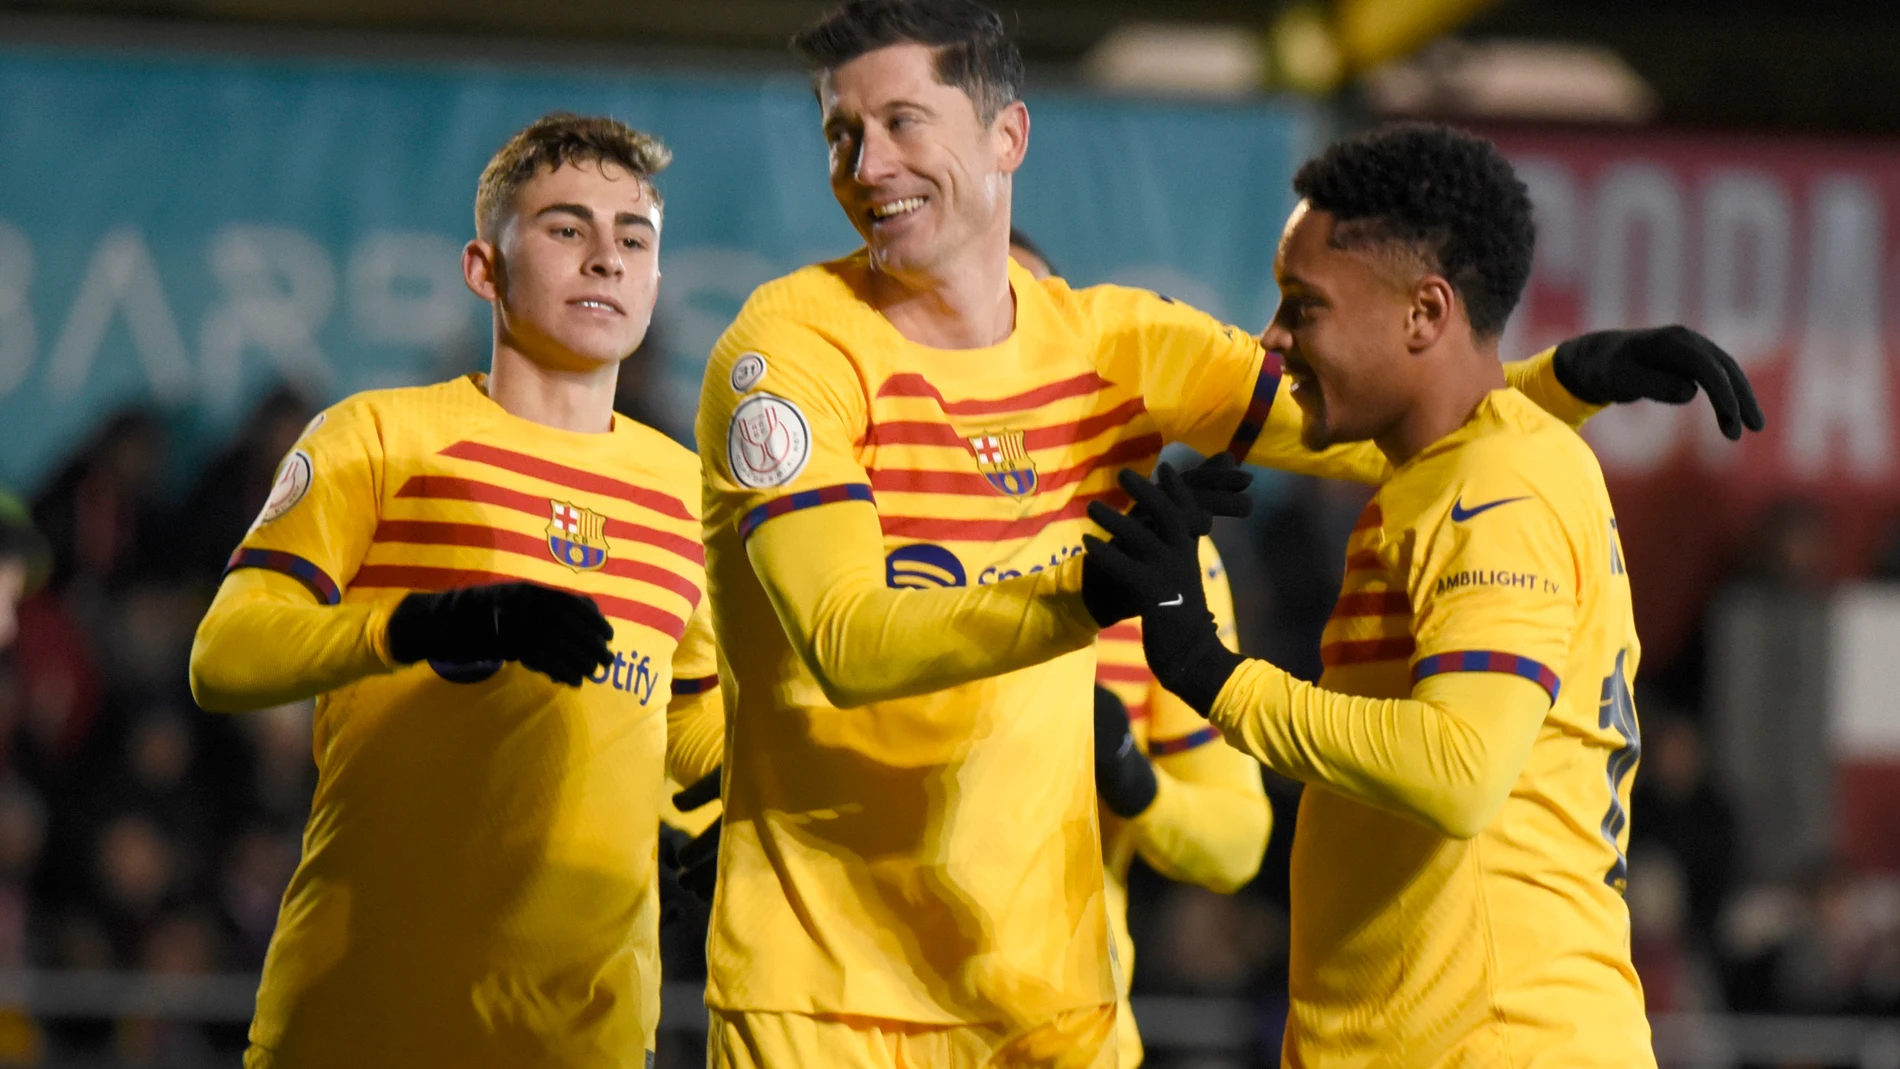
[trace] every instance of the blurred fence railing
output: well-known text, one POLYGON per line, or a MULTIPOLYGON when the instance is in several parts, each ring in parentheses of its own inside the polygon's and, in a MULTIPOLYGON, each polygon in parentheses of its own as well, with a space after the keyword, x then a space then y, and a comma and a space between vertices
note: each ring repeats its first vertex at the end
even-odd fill
MULTIPOLYGON (((1652 1016, 1656 1052, 1662 1065, 1684 1069, 1725 1069, 1737 1065, 1853 1066, 1859 1069, 1900 1069, 1900 1018, 1859 1018, 1671 1013, 1652 1016)), ((229 1024, 250 1020, 258 978, 248 974, 191 976, 109 972, 0 971, 0 1005, 45 1020, 81 1018, 147 1018, 229 1024)), ((1213 1053, 1248 1051, 1262 1033, 1259 1007, 1243 999, 1196 997, 1148 996, 1134 1000, 1145 1043, 1154 1050, 1213 1053)), ((703 1032, 707 1021, 700 984, 681 982, 663 985, 661 1029, 670 1031, 703 1032)))

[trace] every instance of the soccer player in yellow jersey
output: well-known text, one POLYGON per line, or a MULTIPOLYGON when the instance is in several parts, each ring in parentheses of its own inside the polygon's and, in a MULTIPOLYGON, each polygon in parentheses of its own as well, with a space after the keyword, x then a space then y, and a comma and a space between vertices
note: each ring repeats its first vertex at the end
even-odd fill
MULTIPOLYGON (((1128 998, 1136 951, 1128 928, 1127 873, 1137 852, 1152 867, 1171 878, 1230 894, 1255 876, 1263 857, 1272 825, 1272 814, 1255 761, 1224 743, 1202 717, 1160 686, 1143 657, 1139 618, 1108 626, 1098 635, 1094 727, 1094 759, 1108 900, 1108 920, 1117 955, 1117 1032, 1121 1069, 1140 1065, 1145 1055, 1128 998)), ((1232 596, 1223 562, 1210 538, 1199 544, 1205 594, 1224 644, 1238 650, 1232 596)), ((1056 274, 1046 255, 1019 230, 1011 229, 1009 255, 1040 281, 1056 274)))
POLYGON ((1343 592, 1323 638, 1324 674, 1316 687, 1225 649, 1201 597, 1193 534, 1198 506, 1167 472, 1161 490, 1131 474, 1123 484, 1138 500, 1135 518, 1093 509, 1114 542, 1089 542, 1091 558, 1146 602, 1144 644, 1157 677, 1252 755, 1307 785, 1293 848, 1290 1015, 1283 1060, 1288 1066, 1653 1066, 1623 897, 1630 788, 1641 745, 1630 688, 1640 655, 1614 513, 1596 459, 1576 433, 1509 387, 1497 358, 1497 338, 1530 273, 1533 230, 1527 191, 1491 143, 1444 127, 1402 124, 1342 141, 1305 166, 1275 264, 1283 301, 1264 342, 1283 355, 1311 448, 1372 440, 1394 467, 1351 534, 1343 592))
POLYGON ((268 503, 236 552, 192 650, 191 685, 207 710, 238 711, 318 695, 314 731, 319 780, 303 848, 267 957, 247 1067, 638 1067, 650 1064, 658 1007, 656 842, 664 778, 693 782, 718 761, 723 734, 699 535, 698 463, 689 451, 611 411, 618 366, 644 338, 656 294, 662 202, 652 180, 669 158, 660 143, 613 120, 555 114, 516 134, 483 171, 464 268, 469 287, 495 307, 492 371, 426 387, 359 393, 317 416, 283 463, 268 503))
MULTIPOLYGON (((1116 472, 1150 469, 1164 442, 1296 470, 1378 480, 1387 463, 1372 445, 1306 450, 1275 359, 1243 332, 1147 291, 1037 281, 1007 258, 1011 179, 1028 147, 1021 60, 995 13, 971 0, 858 0, 798 39, 818 77, 835 196, 867 243, 864 251, 760 286, 713 350, 696 431, 705 471, 708 582, 728 674, 724 824, 708 948, 709 1053, 714 1066, 1112 1065, 1115 997, 1094 786, 1089 701, 1097 629, 1136 612, 1097 582, 1079 549, 1089 501, 1121 501, 1116 472)), ((1558 382, 1548 354, 1514 369, 1513 379, 1574 419, 1589 409, 1558 382)), ((1216 468, 1198 490, 1223 509, 1234 488, 1216 468)), ((1627 346, 1593 352, 1623 367, 1627 346)))

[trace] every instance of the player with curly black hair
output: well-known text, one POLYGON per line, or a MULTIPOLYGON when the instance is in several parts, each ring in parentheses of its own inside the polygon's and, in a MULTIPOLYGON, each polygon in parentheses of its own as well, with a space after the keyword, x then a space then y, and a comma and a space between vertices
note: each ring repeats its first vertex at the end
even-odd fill
POLYGON ((1640 984, 1630 958, 1626 887, 1627 805, 1641 744, 1630 686, 1639 657, 1626 565, 1603 475, 1583 439, 1506 384, 1497 338, 1528 277, 1534 232, 1524 186, 1489 142, 1445 127, 1401 125, 1342 141, 1302 169, 1275 266, 1284 301, 1262 341, 1285 358, 1309 447, 1373 441, 1393 467, 1350 535, 1342 593, 1322 638, 1323 673, 1317 687, 1222 645, 1202 595, 1195 535, 1206 515, 1165 464, 1156 483, 1124 471, 1119 481, 1138 503, 1133 517, 1093 503, 1089 513, 1114 540, 1084 539, 1091 560, 1143 605, 1143 649, 1158 680, 1270 768, 1306 783, 1292 847, 1290 1009, 1283 1061, 1298 1066, 1654 1065, 1640 984))

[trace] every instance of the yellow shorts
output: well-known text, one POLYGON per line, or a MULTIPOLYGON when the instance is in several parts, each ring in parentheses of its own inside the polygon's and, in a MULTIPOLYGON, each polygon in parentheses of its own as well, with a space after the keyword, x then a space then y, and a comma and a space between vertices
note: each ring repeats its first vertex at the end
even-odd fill
POLYGON ((1044 1024, 1011 1033, 1002 1024, 938 1025, 855 1016, 816 1016, 788 1013, 711 1011, 708 1039, 708 1069, 803 1069, 819 1065, 831 1069, 1117 1069, 1116 1006, 1107 1004, 1064 1012, 1044 1024))

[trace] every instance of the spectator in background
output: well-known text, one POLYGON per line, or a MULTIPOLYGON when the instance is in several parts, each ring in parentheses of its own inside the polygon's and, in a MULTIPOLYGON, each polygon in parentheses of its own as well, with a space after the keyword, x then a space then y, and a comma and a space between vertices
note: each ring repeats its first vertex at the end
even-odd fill
POLYGON ((1642 847, 1656 847, 1676 867, 1684 896, 1686 931, 1705 951, 1714 947, 1717 921, 1736 880, 1736 837, 1734 808, 1705 774, 1701 740, 1695 726, 1679 714, 1663 709, 1645 724, 1642 774, 1636 780, 1632 802, 1632 856, 1642 847))
POLYGON ((0 487, 0 651, 12 645, 19 629, 18 610, 21 602, 46 579, 51 567, 51 547, 35 528, 27 508, 17 497, 0 487))
POLYGON ((1742 863, 1753 877, 1782 877, 1831 849, 1833 764, 1826 737, 1826 689, 1830 668, 1829 601, 1834 581, 1834 536, 1826 513, 1813 501, 1787 500, 1769 509, 1759 520, 1745 550, 1742 570, 1715 595, 1706 620, 1707 675, 1705 725, 1713 766, 1723 772, 1725 793, 1734 800, 1739 819, 1736 840, 1747 854, 1742 863))
POLYGON ((171 560, 176 540, 168 536, 162 489, 167 441, 156 415, 141 409, 128 409, 114 416, 78 450, 33 502, 33 516, 53 547, 52 588, 62 592, 77 582, 87 597, 171 560))

